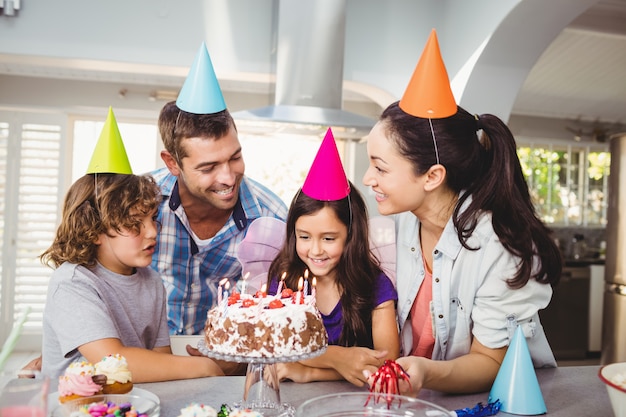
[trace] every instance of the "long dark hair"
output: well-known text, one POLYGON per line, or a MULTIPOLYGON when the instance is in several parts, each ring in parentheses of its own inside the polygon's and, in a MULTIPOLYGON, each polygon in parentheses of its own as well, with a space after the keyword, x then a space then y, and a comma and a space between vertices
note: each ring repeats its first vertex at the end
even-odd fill
POLYGON ((351 190, 348 197, 335 201, 321 201, 311 198, 299 191, 291 202, 286 225, 286 240, 279 254, 269 267, 268 278, 279 278, 286 272, 285 285, 293 290, 297 289, 298 280, 307 268, 306 264, 297 256, 296 249, 295 223, 301 216, 314 214, 325 207, 330 207, 348 230, 348 234, 345 247, 336 269, 337 285, 341 294, 341 301, 344 323, 339 342, 343 346, 365 346, 373 348, 372 329, 372 311, 375 307, 375 283, 381 271, 378 261, 370 250, 369 246, 368 217, 366 204, 358 191, 351 183, 351 190))
MULTIPOLYGON (((523 287, 532 277, 541 283, 557 284, 561 275, 562 261, 560 252, 551 236, 551 232, 538 217, 532 202, 516 151, 516 143, 511 132, 503 121, 492 114, 472 115, 460 107, 455 115, 445 118, 431 120, 440 162, 446 169, 446 185, 459 196, 452 218, 460 241, 465 248, 472 249, 467 242, 474 231, 481 216, 486 212, 491 213, 493 228, 504 247, 520 259, 515 276, 506 280, 509 287, 515 289, 523 287), (533 262, 535 256, 539 257, 540 263, 535 270, 533 262), (469 199, 469 206, 461 213, 461 207, 469 199), (476 136, 478 130, 482 130, 481 137, 476 136)), ((400 154, 412 163, 416 175, 424 174, 431 166, 438 163, 429 120, 412 116, 402 111, 396 101, 382 113, 380 119, 400 154)))

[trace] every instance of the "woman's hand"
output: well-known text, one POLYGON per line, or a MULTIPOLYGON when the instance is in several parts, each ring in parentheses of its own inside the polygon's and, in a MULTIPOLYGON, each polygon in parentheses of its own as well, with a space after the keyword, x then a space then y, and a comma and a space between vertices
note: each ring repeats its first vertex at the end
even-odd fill
MULTIPOLYGON (((401 378, 399 380, 399 394, 409 396, 416 397, 421 389, 423 388, 425 372, 425 363, 428 359, 421 357, 410 356, 406 357, 402 357, 396 360, 397 364, 401 366, 409 377, 411 383, 401 378)), ((374 381, 374 373, 365 370, 363 373, 371 390, 384 391, 381 386, 381 381, 374 381)))

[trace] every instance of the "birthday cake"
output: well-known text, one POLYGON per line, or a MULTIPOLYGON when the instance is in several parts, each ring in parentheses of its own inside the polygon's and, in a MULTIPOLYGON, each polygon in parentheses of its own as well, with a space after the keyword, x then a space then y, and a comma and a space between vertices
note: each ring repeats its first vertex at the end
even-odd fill
POLYGON ((311 296, 305 296, 300 292, 294 294, 289 290, 284 290, 279 298, 258 293, 254 296, 247 294, 241 295, 236 292, 208 312, 205 328, 205 343, 208 351, 228 356, 242 356, 252 358, 269 358, 290 357, 311 354, 327 346, 327 334, 320 315, 311 296))

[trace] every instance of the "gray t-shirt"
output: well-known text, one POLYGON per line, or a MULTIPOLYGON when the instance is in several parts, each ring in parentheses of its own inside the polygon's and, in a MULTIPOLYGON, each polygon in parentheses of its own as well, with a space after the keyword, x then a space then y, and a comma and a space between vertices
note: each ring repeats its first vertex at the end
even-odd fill
POLYGON ((69 263, 65 263, 54 271, 48 287, 47 299, 43 315, 43 324, 42 373, 53 378, 53 384, 71 362, 83 359, 77 348, 81 345, 105 338, 118 338, 124 346, 138 347, 149 349, 170 345, 169 333, 167 323, 165 290, 159 274, 150 268, 138 268, 135 274, 128 276, 116 274, 98 264, 92 269, 69 263))

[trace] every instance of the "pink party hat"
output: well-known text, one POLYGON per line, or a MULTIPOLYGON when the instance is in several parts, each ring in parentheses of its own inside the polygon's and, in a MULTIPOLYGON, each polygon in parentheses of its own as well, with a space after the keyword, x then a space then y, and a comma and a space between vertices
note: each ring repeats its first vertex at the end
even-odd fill
POLYGON ((457 105, 452 92, 447 72, 440 51, 436 33, 433 29, 403 96, 399 103, 399 107, 405 112, 416 117, 435 119, 448 117, 454 115, 457 111, 457 105))
POLYGON ((210 58, 205 43, 203 42, 197 54, 177 99, 176 104, 180 109, 190 113, 199 114, 210 114, 217 113, 226 109, 226 105, 210 58))
POLYGON ((129 161, 118 127, 112 108, 109 107, 108 115, 98 140, 87 170, 87 174, 100 173, 127 174, 132 174, 132 170, 129 161))
POLYGON ((502 404, 500 411, 507 413, 521 415, 535 415, 546 414, 547 410, 534 368, 526 340, 521 326, 517 326, 489 395, 488 402, 499 400, 502 404))
POLYGON ((302 188, 302 192, 311 198, 322 201, 333 201, 345 198, 350 193, 350 186, 347 179, 331 129, 329 128, 316 155, 302 188))

